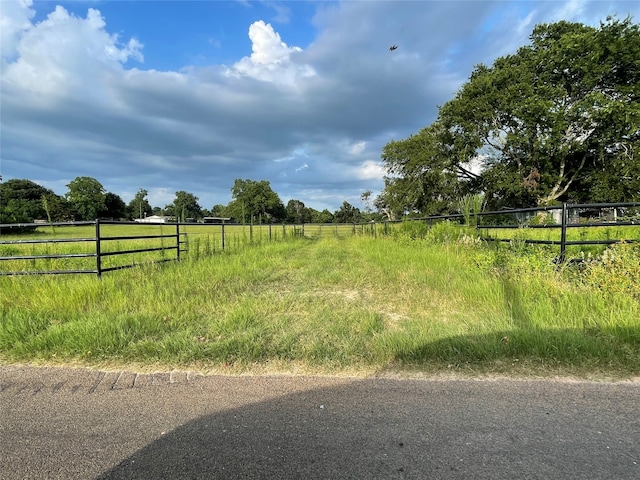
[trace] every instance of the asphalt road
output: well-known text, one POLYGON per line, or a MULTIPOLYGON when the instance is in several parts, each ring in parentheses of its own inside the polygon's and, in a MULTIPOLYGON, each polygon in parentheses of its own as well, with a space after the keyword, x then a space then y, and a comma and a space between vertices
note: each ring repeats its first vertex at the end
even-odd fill
POLYGON ((458 380, 306 377, 292 376, 204 376, 183 372, 144 374, 73 369, 0 366, 0 477, 4 479, 213 479, 258 478, 291 479, 459 479, 640 479, 640 382, 600 383, 539 380, 458 380))

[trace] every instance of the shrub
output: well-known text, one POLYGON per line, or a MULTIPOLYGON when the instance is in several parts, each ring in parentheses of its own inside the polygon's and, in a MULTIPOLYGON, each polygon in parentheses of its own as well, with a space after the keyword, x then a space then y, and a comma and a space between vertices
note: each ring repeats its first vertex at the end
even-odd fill
POLYGON ((608 247, 598 259, 588 262, 584 271, 583 281, 588 285, 594 286, 608 294, 623 293, 640 299, 640 244, 619 243, 608 247))

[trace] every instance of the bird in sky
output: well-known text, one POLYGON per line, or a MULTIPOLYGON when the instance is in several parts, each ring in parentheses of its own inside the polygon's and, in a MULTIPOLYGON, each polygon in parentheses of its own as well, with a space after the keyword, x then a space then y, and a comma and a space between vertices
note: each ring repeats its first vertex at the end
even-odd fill
POLYGON ((398 47, 398 46, 394 44, 395 45, 393 45, 388 49, 391 51, 393 51, 397 49, 398 47))

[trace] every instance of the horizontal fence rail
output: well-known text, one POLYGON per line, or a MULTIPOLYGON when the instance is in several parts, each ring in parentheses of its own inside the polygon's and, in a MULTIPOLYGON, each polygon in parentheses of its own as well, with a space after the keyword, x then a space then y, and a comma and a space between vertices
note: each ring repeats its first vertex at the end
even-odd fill
MULTIPOLYGON (((559 262, 565 261, 567 246, 590 245, 609 245, 622 242, 631 243, 640 241, 640 229, 638 229, 639 238, 595 239, 567 240, 567 230, 578 228, 591 228, 633 226, 640 227, 640 215, 631 219, 626 219, 625 215, 619 215, 622 219, 618 220, 618 212, 627 209, 640 207, 640 203, 636 202, 617 203, 564 204, 557 206, 511 209, 489 212, 480 212, 475 215, 477 230, 534 228, 535 229, 560 229, 560 238, 556 240, 528 239, 521 239, 525 243, 532 244, 555 245, 560 246, 559 262), (516 224, 483 224, 481 219, 489 217, 502 217, 506 215, 519 216, 524 220, 516 224), (579 214, 583 212, 593 213, 597 212, 600 217, 603 210, 610 210, 615 220, 607 218, 603 221, 592 221, 589 214, 585 222, 579 214), (537 217, 539 212, 550 212, 554 223, 548 224, 539 224, 531 223, 531 220, 537 217)), ((512 242, 513 238, 480 237, 484 241, 512 242)))
POLYGON ((97 220, 93 222, 59 222, 44 224, 39 223, 23 224, 0 224, 0 262, 10 261, 14 263, 27 262, 26 268, 9 270, 4 268, 0 269, 0 275, 53 275, 76 274, 93 274, 99 277, 105 272, 135 267, 145 263, 157 263, 178 260, 180 253, 180 224, 161 226, 154 224, 142 224, 135 222, 120 222, 97 220), (105 232, 104 227, 109 225, 116 226, 119 230, 133 227, 171 229, 171 233, 160 232, 149 235, 116 234, 105 232), (63 231, 71 227, 93 227, 95 235, 91 237, 70 237, 56 238, 56 235, 67 235, 69 231, 63 231), (42 229, 38 233, 42 238, 24 239, 5 239, 7 235, 11 235, 14 230, 34 230, 37 228, 42 229), (63 246, 69 244, 83 244, 85 252, 50 252, 51 246, 63 246), (131 259, 126 257, 136 254, 146 254, 160 251, 161 257, 131 259), (124 248, 123 244, 130 245, 142 242, 145 243, 159 241, 161 245, 124 248), (40 266, 45 261, 60 261, 55 264, 49 263, 50 269, 33 269, 37 261, 40 266), (105 265, 104 259, 119 257, 124 259, 122 263, 105 265), (91 259, 80 263, 73 268, 61 268, 60 265, 66 265, 80 259, 91 259), (31 254, 15 253, 23 251, 26 246, 34 250, 31 254), (41 231, 50 229, 50 236, 41 231), (5 255, 6 250, 11 250, 11 255, 5 255), (114 248, 106 247, 111 243, 115 244, 114 248), (168 258, 164 257, 168 252, 172 256, 168 258))
POLYGON ((511 242, 515 240, 528 244, 560 246, 559 261, 564 261, 568 246, 595 245, 609 245, 621 242, 640 242, 640 228, 633 230, 635 234, 629 238, 591 238, 569 239, 566 232, 576 228, 640 227, 640 214, 627 215, 627 210, 640 208, 640 203, 588 204, 565 204, 557 206, 525 208, 463 214, 439 215, 407 220, 358 223, 290 224, 262 224, 152 223, 109 221, 5 224, 0 225, 0 275, 94 274, 99 277, 106 272, 131 268, 145 264, 179 261, 183 253, 196 260, 199 256, 232 249, 242 245, 299 237, 318 238, 325 236, 390 235, 399 223, 422 222, 430 228, 441 222, 450 222, 475 228, 482 240, 490 242, 511 242), (546 229, 559 231, 559 238, 523 238, 526 229, 546 229), (501 238, 489 236, 490 231, 517 230, 517 237, 501 238), (11 233, 17 230, 29 230, 39 238, 9 238, 25 236, 11 233), (72 243, 84 251, 59 251, 72 248, 72 243), (83 226, 83 236, 72 236, 77 226, 79 234, 83 226), (86 236, 88 227, 94 236, 86 236), (540 218, 541 213, 549 215, 549 218, 540 218), (36 268, 45 264, 51 268, 36 268), (13 269, 11 265, 21 265, 13 269))

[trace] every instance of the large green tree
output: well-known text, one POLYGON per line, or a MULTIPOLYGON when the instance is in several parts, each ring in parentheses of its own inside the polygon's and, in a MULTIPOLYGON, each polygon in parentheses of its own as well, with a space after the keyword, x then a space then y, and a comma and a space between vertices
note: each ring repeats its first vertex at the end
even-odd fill
POLYGON ((107 192, 105 195, 105 208, 103 212, 101 212, 100 216, 106 218, 117 220, 126 218, 127 214, 127 207, 125 203, 120 196, 111 192, 107 192))
POLYGON ((10 179, 0 184, 0 223, 30 223, 37 219, 56 221, 68 220, 69 208, 64 198, 57 195, 52 191, 28 179, 10 179))
POLYGON ((334 215, 327 209, 320 211, 310 208, 309 208, 311 215, 311 223, 332 223, 334 220, 334 215))
POLYGON ((185 191, 178 191, 172 204, 166 206, 165 211, 167 214, 175 216, 180 221, 185 221, 188 219, 198 219, 202 217, 202 211, 201 207, 198 203, 198 197, 185 191))
POLYGON ((153 209, 149 202, 147 198, 149 192, 141 187, 127 206, 127 215, 130 219, 143 218, 149 215, 153 215, 153 209))
POLYGON ((276 222, 283 221, 286 217, 286 211, 284 206, 277 193, 272 190, 269 181, 264 180, 260 181, 236 179, 231 190, 233 199, 227 207, 227 211, 229 215, 245 223, 249 221, 257 221, 276 222))
POLYGON ((438 121, 403 140, 389 142, 383 149, 382 157, 389 175, 385 179, 385 191, 374 201, 379 210, 388 218, 396 218, 402 215, 411 213, 432 214, 448 213, 456 204, 457 198, 466 193, 470 185, 478 185, 478 175, 473 173, 451 153, 451 148, 447 145, 452 136, 438 121))
POLYGON ((82 177, 77 177, 67 185, 68 191, 65 196, 73 210, 76 220, 84 221, 97 219, 105 209, 105 189, 99 181, 93 178, 84 176, 82 177))
POLYGON ((311 209, 307 208, 303 202, 299 200, 292 199, 289 200, 285 209, 286 211, 286 217, 285 221, 288 223, 307 223, 311 222, 312 216, 311 209))
POLYGON ((227 208, 225 205, 219 204, 215 204, 210 211, 210 216, 217 217, 227 217, 227 208))
POLYGON ((441 120, 454 137, 449 144, 455 157, 463 162, 482 157, 485 165, 484 183, 490 198, 497 198, 510 203, 547 205, 561 200, 591 200, 595 195, 591 188, 602 178, 614 174, 621 178, 625 164, 636 172, 636 178, 625 183, 630 187, 613 193, 602 200, 613 201, 631 200, 637 193, 637 176, 640 171, 640 159, 636 154, 640 139, 640 29, 628 19, 621 21, 610 19, 598 29, 575 23, 563 22, 539 25, 532 32, 530 45, 520 48, 516 54, 499 58, 491 68, 479 66, 455 98, 440 111, 441 120))
POLYGON ((357 223, 362 220, 362 216, 360 210, 346 201, 344 201, 339 210, 334 213, 334 221, 337 223, 357 223))
POLYGON ((427 212, 430 201, 484 189, 490 207, 547 205, 562 201, 626 201, 640 199, 640 28, 629 19, 621 20, 610 18, 597 28, 569 22, 539 25, 534 28, 529 45, 521 47, 515 54, 498 58, 491 67, 479 65, 453 99, 441 107, 436 122, 414 138, 401 142, 405 152, 418 140, 424 140, 425 146, 403 156, 396 154, 397 146, 392 142, 384 149, 383 158, 391 173, 405 180, 408 197, 415 198, 410 207, 427 212), (469 168, 476 164, 475 175, 469 168))

